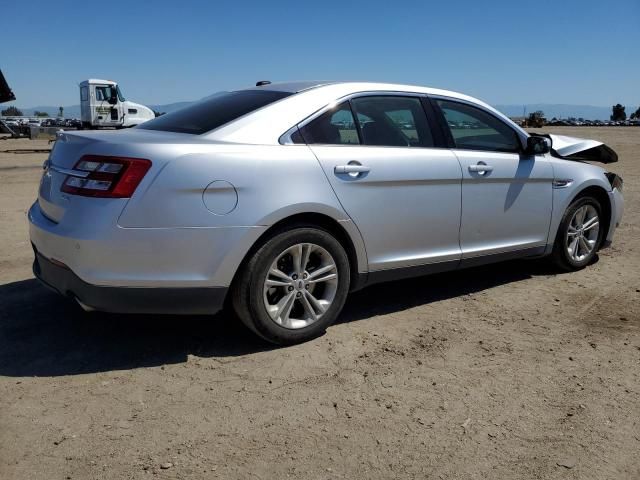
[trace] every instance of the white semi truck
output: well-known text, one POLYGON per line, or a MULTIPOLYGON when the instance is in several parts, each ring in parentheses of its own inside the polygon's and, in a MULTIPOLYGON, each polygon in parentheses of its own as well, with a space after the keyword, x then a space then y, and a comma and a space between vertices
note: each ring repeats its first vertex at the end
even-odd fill
POLYGON ((134 126, 155 118, 154 112, 149 108, 140 104, 125 100, 117 83, 111 80, 89 79, 80 83, 81 120, 83 128, 124 128, 134 126))

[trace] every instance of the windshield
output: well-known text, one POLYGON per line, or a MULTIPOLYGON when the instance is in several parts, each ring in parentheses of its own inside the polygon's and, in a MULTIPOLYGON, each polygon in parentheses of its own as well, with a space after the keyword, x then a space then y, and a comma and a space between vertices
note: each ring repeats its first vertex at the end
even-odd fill
POLYGON ((225 92, 208 97, 184 108, 167 114, 141 124, 137 128, 199 135, 210 131, 249 113, 293 94, 289 92, 262 90, 244 90, 234 92, 225 92))

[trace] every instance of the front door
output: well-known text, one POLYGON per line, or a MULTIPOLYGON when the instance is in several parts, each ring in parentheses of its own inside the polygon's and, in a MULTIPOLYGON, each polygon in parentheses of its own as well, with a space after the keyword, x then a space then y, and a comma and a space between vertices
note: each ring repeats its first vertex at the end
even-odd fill
POLYGON ((97 122, 95 123, 107 126, 111 125, 116 126, 122 124, 122 120, 123 114, 122 109, 122 105, 117 96, 116 85, 95 85, 96 113, 95 111, 97 122), (114 96, 118 100, 115 104, 111 104, 108 100, 114 96))
POLYGON ((356 98, 335 107, 301 128, 302 135, 318 159, 342 206, 360 231, 365 243, 370 271, 384 270, 443 262, 457 262, 460 258, 459 234, 461 203, 461 170, 456 156, 447 149, 433 147, 433 139, 419 98, 407 96, 370 96, 356 98))
POLYGON ((462 206, 460 240, 463 259, 483 255, 499 254, 517 250, 534 249, 546 246, 552 210, 552 189, 553 173, 551 163, 542 155, 536 156, 522 153, 521 141, 513 128, 491 113, 464 103, 446 100, 436 100, 444 117, 455 146, 452 150, 459 159, 462 169, 462 206))

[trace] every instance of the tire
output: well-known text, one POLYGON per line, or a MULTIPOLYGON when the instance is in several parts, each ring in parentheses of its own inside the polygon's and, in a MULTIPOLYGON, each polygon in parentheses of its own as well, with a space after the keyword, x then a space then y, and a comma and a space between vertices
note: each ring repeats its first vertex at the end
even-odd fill
POLYGON ((560 269, 564 271, 574 271, 582 269, 592 262, 602 242, 604 231, 602 208, 598 200, 589 196, 584 196, 576 199, 567 209, 562 218, 556 237, 552 254, 552 261, 560 269), (581 212, 585 212, 584 217, 580 218, 581 212), (594 215, 598 217, 594 221, 594 215))
POLYGON ((240 320, 251 330, 269 342, 282 345, 296 344, 318 337, 335 321, 341 311, 349 291, 350 269, 348 257, 342 245, 328 232, 319 228, 306 226, 295 228, 276 234, 257 249, 245 264, 232 290, 232 305, 240 320), (301 259, 296 268, 296 257, 301 259))

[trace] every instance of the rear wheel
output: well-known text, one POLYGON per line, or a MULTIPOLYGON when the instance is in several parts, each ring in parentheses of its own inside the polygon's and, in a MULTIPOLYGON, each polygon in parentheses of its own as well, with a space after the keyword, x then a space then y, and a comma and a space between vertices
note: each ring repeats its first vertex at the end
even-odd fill
POLYGON ((603 230, 601 226, 602 216, 602 209, 600 203, 594 197, 582 197, 575 200, 566 211, 561 222, 554 245, 553 256, 554 263, 563 270, 569 271, 583 268, 592 261, 601 243, 603 230))
POLYGON ((256 333, 271 342, 279 344, 290 344, 302 342, 321 335, 336 319, 344 304, 349 289, 350 273, 348 258, 342 245, 328 232, 317 228, 303 227, 289 230, 274 236, 258 249, 246 264, 234 288, 233 294, 233 307, 243 323, 256 333))

